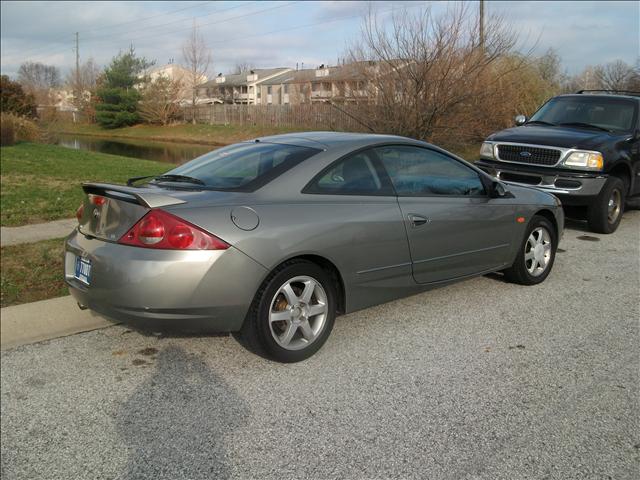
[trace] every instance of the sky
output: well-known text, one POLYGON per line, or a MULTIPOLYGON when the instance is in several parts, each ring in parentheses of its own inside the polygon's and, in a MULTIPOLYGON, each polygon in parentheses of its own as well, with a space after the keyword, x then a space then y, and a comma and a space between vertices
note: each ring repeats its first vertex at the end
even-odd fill
MULTIPOLYGON (((1 1, 1 35, 1 72, 14 77, 22 61, 37 61, 58 66, 64 75, 75 63, 75 32, 79 32, 80 61, 92 58, 100 65, 106 65, 114 55, 133 44, 138 54, 161 65, 173 60, 179 64, 182 59, 181 48, 195 21, 212 52, 214 64, 210 76, 231 71, 238 62, 248 62, 256 67, 315 67, 321 64, 335 64, 348 45, 358 38, 363 17, 370 8, 376 10, 383 21, 389 21, 393 11, 405 8, 411 13, 430 5, 435 15, 453 6, 455 2, 395 1, 364 2, 352 1, 290 1, 96 2, 92 1, 60 2, 1 1)), ((633 65, 640 56, 640 1, 586 1, 580 2, 488 1, 484 3, 487 15, 501 15, 510 27, 520 34, 519 50, 540 54, 553 47, 559 55, 568 74, 579 73, 585 66, 609 62, 618 59, 633 65)), ((478 2, 466 2, 468 8, 477 9, 478 2)))

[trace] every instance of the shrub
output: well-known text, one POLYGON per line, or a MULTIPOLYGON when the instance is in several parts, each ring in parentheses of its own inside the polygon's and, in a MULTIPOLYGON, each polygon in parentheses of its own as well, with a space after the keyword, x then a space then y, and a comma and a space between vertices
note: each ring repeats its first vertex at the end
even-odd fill
POLYGON ((27 142, 35 142, 40 140, 40 130, 34 122, 23 117, 10 113, 0 113, 0 145, 5 146, 12 145, 18 142, 24 141, 27 142))
POLYGON ((19 83, 13 81, 5 74, 0 77, 0 110, 4 113, 12 113, 32 117, 36 117, 36 104, 33 95, 25 93, 22 87, 19 83))

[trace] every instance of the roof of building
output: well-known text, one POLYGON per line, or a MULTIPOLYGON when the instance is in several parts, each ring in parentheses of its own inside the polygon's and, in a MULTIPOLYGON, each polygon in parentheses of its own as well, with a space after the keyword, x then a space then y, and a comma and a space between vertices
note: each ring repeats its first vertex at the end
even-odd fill
POLYGON ((306 69, 302 70, 296 70, 285 72, 279 75, 260 83, 263 85, 274 85, 286 83, 293 83, 303 81, 307 81, 311 79, 315 76, 315 69, 306 69))
POLYGON ((278 67, 280 68, 260 69, 253 69, 249 71, 245 71, 238 74, 218 75, 225 78, 225 81, 221 83, 216 83, 216 77, 209 81, 201 85, 201 87, 230 86, 239 86, 257 82, 263 83, 260 79, 274 75, 280 72, 285 72, 289 67, 278 67), (250 82, 247 81, 247 76, 253 73, 258 75, 258 79, 250 82))

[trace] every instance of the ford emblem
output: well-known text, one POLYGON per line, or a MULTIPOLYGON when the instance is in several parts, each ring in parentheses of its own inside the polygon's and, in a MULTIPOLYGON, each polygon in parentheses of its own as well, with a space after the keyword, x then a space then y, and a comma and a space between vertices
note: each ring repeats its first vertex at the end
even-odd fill
POLYGON ((518 154, 522 157, 530 157, 532 154, 528 151, 522 151, 518 154))

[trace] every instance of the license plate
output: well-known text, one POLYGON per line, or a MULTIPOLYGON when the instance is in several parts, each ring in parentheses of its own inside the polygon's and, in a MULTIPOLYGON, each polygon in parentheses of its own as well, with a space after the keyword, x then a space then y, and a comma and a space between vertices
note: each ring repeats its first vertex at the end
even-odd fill
POLYGON ((86 285, 90 285, 91 265, 91 260, 77 256, 76 258, 75 269, 74 279, 75 278, 86 285))

